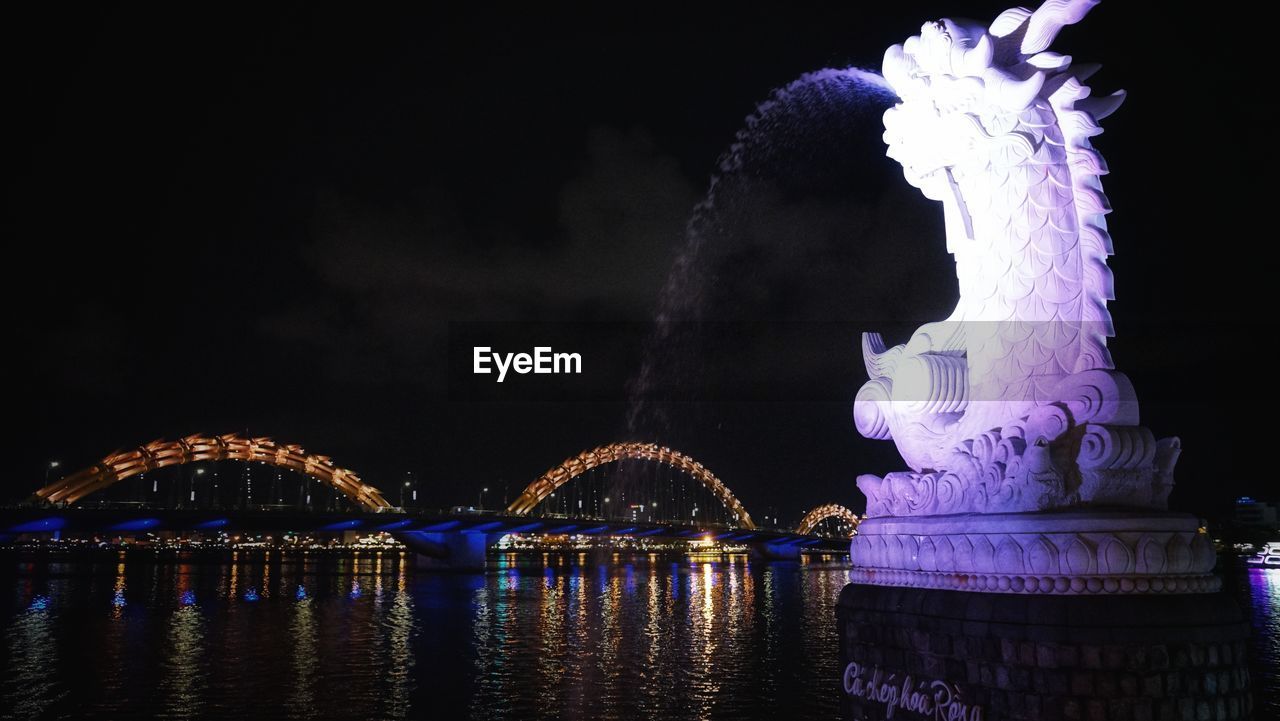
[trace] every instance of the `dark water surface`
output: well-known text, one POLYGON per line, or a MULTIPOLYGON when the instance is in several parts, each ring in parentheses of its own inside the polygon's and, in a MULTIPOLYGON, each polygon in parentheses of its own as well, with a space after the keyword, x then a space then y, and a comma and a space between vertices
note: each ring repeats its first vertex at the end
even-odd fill
MULTIPOLYGON (((842 564, 675 561, 649 556, 603 562, 575 555, 520 562, 505 557, 486 575, 419 572, 396 552, 352 558, 247 555, 157 561, 133 556, 73 561, 0 555, 0 573, 10 589, 0 610, 4 639, 0 712, 7 718, 269 718, 821 719, 838 717, 840 691, 834 607, 847 573, 842 564)), ((1258 673, 1260 718, 1274 698, 1280 647, 1280 571, 1252 571, 1232 585, 1252 613, 1267 668, 1258 673)))
POLYGON ((477 718, 702 718, 835 717, 838 701, 834 605, 847 573, 842 565, 673 562, 643 557, 598 565, 576 555, 520 564, 504 559, 485 576, 420 572, 394 552, 351 559, 242 556, 233 561, 143 562, 132 557, 101 563, 5 560, 13 585, 3 608, 5 647, 2 708, 14 718, 477 718))
POLYGON ((1252 668, 1255 696, 1255 716, 1260 719, 1280 719, 1280 568, 1262 568, 1255 567, 1246 569, 1233 582, 1226 584, 1229 590, 1234 586, 1234 593, 1245 610, 1253 628, 1252 649, 1252 668))

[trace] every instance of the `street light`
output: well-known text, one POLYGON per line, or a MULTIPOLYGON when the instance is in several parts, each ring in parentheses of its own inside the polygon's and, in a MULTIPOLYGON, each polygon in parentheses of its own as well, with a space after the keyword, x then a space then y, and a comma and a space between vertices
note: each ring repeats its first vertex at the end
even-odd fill
MULTIPOLYGON (((189 499, 190 503, 194 503, 196 499, 196 482, 194 476, 191 480, 189 499)), ((194 472, 196 477, 205 474, 205 469, 201 468, 197 468, 194 472)))

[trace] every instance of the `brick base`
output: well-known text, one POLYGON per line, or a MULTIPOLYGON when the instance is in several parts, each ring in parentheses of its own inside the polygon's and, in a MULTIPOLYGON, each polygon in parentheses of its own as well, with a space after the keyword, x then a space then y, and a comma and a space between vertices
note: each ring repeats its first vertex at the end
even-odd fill
POLYGON ((1233 600, 1223 594, 1139 597, 1021 596, 850 584, 843 589, 837 611, 841 642, 841 669, 854 662, 863 675, 862 696, 845 695, 845 718, 871 720, 941 718, 937 713, 924 714, 890 702, 909 676, 911 689, 931 698, 935 681, 948 683, 962 695, 972 717, 974 707, 983 721, 1206 721, 1253 718, 1246 644, 1251 629, 1233 600), (867 685, 883 689, 881 698, 868 698, 867 685))

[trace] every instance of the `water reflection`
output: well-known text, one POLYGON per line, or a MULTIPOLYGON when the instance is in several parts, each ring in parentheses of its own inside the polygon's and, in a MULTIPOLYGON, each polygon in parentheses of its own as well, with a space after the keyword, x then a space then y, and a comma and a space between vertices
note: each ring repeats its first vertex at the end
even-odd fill
POLYGON ((12 718, 42 718, 64 692, 60 691, 56 671, 59 659, 54 631, 55 619, 49 598, 44 595, 31 595, 30 583, 26 585, 24 594, 20 589, 19 598, 30 598, 25 607, 11 618, 5 628, 8 656, 3 682, 4 706, 9 709, 12 718))
POLYGON ((847 574, 840 565, 751 564, 744 558, 689 564, 656 557, 610 558, 607 563, 571 556, 566 562, 553 556, 522 567, 512 559, 499 559, 498 572, 474 592, 475 620, 471 628, 478 678, 469 710, 472 718, 756 718, 781 717, 834 718, 837 712, 834 605, 847 574), (828 646, 829 668, 816 668, 802 656, 802 648, 828 646), (769 674, 767 657, 786 664, 791 671, 762 688, 759 680, 769 674), (777 574, 796 579, 787 587, 774 582, 777 574))
POLYGON ((1258 690, 1258 718, 1280 718, 1280 569, 1251 567, 1247 571, 1247 580, 1253 629, 1254 652, 1259 670, 1255 686, 1258 690))
POLYGON ((699 719, 707 718, 716 697, 715 664, 717 650, 718 630, 715 625, 716 615, 716 577, 711 563, 705 562, 689 576, 690 588, 689 620, 692 640, 691 658, 693 663, 690 669, 690 687, 693 716, 699 719))
POLYGON ((663 656, 663 642, 666 638, 663 621, 665 617, 661 602, 664 595, 655 557, 650 557, 645 609, 645 627, 643 644, 645 649, 644 670, 641 674, 641 711, 660 711, 661 703, 665 696, 664 689, 668 681, 663 665, 658 662, 663 656))
POLYGON ((112 614, 114 618, 120 618, 127 603, 125 595, 126 585, 126 581, 125 576, 126 566, 123 560, 117 566, 116 579, 113 588, 112 604, 113 608, 112 614))
MULTIPOLYGON (((108 712, 115 710, 121 705, 129 665, 137 660, 130 657, 130 641, 128 637, 130 617, 126 614, 128 586, 125 554, 121 552, 115 570, 107 621, 100 631, 102 644, 101 651, 95 660, 96 678, 93 690, 98 693, 94 702, 108 712)), ((70 653, 75 654, 75 650, 67 649, 70 653)))
POLYGON ((308 596, 304 585, 298 584, 295 594, 295 603, 289 630, 292 646, 289 660, 292 670, 286 706, 288 718, 295 719, 311 718, 316 705, 315 687, 319 668, 319 644, 313 602, 308 596))
MULTIPOLYGON (((10 589, 0 612, 5 637, 0 707, 14 718, 253 718, 692 719, 837 719, 840 698, 835 606, 847 574, 841 564, 765 564, 738 557, 693 563, 654 556, 502 556, 486 576, 416 573, 410 559, 387 553, 350 559, 272 554, 163 563, 133 559, 61 564, 4 560, 10 589)), ((1255 571, 1243 583, 1252 598, 1260 654, 1270 665, 1272 688, 1280 661, 1280 572, 1255 571)))
MULTIPOLYGON (((409 717, 412 673, 415 664, 412 643, 416 630, 414 604, 407 590, 406 570, 402 564, 396 576, 396 590, 392 597, 385 624, 387 669, 386 673, 387 693, 385 697, 384 713, 386 717, 396 719, 409 717)), ((380 557, 376 569, 375 597, 381 602, 383 591, 382 565, 380 557)))
POLYGON ((164 660, 159 678, 163 710, 161 716, 165 718, 186 719, 199 717, 202 710, 206 675, 202 660, 205 653, 204 621, 196 605, 182 605, 170 619, 164 660))

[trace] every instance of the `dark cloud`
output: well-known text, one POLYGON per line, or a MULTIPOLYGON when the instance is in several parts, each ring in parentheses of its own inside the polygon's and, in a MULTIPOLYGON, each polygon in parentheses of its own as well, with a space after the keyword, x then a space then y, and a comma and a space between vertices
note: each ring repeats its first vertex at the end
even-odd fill
POLYGON ((648 132, 636 126, 625 132, 609 127, 595 127, 587 134, 586 159, 580 174, 566 185, 559 194, 559 218, 565 235, 552 285, 570 298, 602 302, 617 319, 650 319, 658 290, 666 279, 675 252, 683 241, 686 224, 699 195, 690 181, 685 178, 675 157, 663 152, 648 132))
POLYGON ((647 319, 697 196, 677 163, 642 127, 622 130, 600 125, 587 134, 576 174, 555 194, 557 225, 551 243, 531 243, 523 229, 502 224, 502 219, 472 219, 459 214, 460 202, 448 188, 434 187, 415 191, 408 202, 391 207, 333 195, 318 200, 312 231, 315 240, 302 252, 306 265, 327 291, 261 320, 260 329, 270 339, 311 346, 323 355, 330 380, 357 383, 413 383, 439 390, 445 379, 445 353, 449 322, 506 321, 641 321, 647 319))

